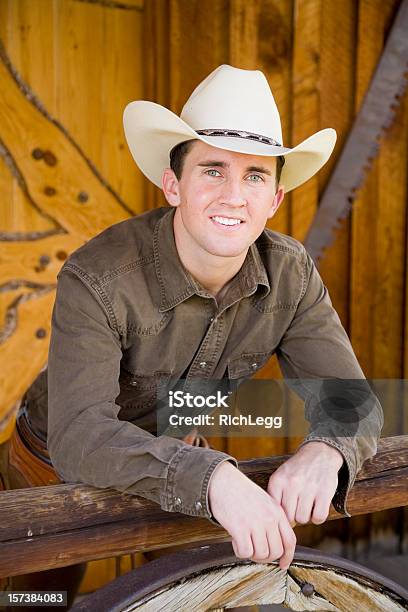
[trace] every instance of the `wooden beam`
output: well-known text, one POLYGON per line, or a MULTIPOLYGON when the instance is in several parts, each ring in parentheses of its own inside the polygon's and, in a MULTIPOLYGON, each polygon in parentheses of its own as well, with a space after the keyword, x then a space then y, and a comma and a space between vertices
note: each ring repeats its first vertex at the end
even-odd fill
MULTIPOLYGON (((285 146, 295 146, 320 129, 319 111, 320 97, 319 89, 322 19, 323 12, 322 7, 324 3, 322 0, 295 0, 294 5, 292 79, 292 142, 285 146)), ((291 193, 291 236, 299 240, 303 241, 314 217, 318 204, 320 176, 317 174, 291 193)))
MULTIPOLYGON (((69 565, 80 562, 138 551, 144 551, 191 543, 205 544, 230 540, 226 532, 206 520, 176 513, 164 512, 157 504, 139 497, 123 494, 111 489, 98 489, 83 485, 66 484, 0 492, 0 577, 15 575, 69 565)), ((358 476, 349 498, 349 510, 352 515, 369 513, 408 504, 408 435, 380 440, 377 456, 367 462, 358 476)), ((240 469, 256 483, 265 488, 270 475, 288 457, 269 457, 240 462, 240 469)), ((334 519, 342 517, 332 507, 329 518, 334 519)))

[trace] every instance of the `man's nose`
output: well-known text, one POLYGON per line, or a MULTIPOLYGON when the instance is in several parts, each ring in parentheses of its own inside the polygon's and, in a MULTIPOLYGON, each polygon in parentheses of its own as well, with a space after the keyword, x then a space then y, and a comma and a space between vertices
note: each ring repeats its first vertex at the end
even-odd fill
POLYGON ((223 190, 221 196, 222 203, 227 204, 231 206, 238 207, 245 206, 247 203, 246 197, 240 180, 230 179, 224 183, 223 190))

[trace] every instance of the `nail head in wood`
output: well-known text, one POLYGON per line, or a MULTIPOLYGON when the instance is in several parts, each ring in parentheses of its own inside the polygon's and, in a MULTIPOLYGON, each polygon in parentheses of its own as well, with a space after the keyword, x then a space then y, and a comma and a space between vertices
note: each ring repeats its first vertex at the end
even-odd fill
POLYGON ((314 593, 314 587, 311 583, 307 583, 307 582, 302 585, 301 590, 302 594, 306 596, 307 597, 311 597, 314 593))
POLYGON ((54 196, 56 193, 56 189, 52 187, 48 186, 46 186, 44 190, 45 195, 50 196, 54 196))
POLYGON ((39 259, 39 262, 41 266, 45 266, 49 264, 51 260, 51 258, 47 255, 41 255, 39 259))
POLYGON ((43 157, 45 163, 50 166, 55 166, 57 162, 57 158, 56 157, 51 151, 48 150, 44 152, 43 157))
POLYGON ((44 153, 43 152, 40 148, 35 148, 32 152, 32 156, 35 160, 39 160, 43 158, 44 153))
POLYGON ((88 201, 89 197, 87 193, 83 191, 81 191, 78 195, 78 200, 80 203, 84 203, 88 201))

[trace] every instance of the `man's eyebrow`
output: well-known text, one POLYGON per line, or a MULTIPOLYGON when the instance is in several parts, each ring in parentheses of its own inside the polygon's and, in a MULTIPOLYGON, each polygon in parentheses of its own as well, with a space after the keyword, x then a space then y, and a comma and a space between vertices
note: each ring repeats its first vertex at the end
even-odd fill
POLYGON ((228 163, 227 165, 225 162, 209 160, 207 160, 197 164, 199 166, 205 167, 209 166, 228 167, 228 163))
MULTIPOLYGON (((211 160, 207 160, 197 164, 197 166, 204 167, 221 167, 225 168, 230 165, 221 161, 211 160)), ((246 172, 257 172, 272 176, 272 172, 268 169, 264 167, 258 166, 250 166, 245 169, 246 172)))
POLYGON ((272 176, 272 174, 270 170, 266 168, 257 166, 251 166, 247 168, 246 171, 257 172, 269 175, 270 176, 272 176))

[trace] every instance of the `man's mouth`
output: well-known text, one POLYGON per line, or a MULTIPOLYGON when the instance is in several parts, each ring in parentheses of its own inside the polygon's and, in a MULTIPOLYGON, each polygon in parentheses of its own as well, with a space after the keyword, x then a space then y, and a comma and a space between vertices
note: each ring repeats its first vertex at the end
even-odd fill
POLYGON ((220 216, 217 215, 215 216, 210 217, 212 221, 218 225, 220 225, 226 227, 236 227, 244 223, 245 222, 241 219, 237 218, 220 216))

